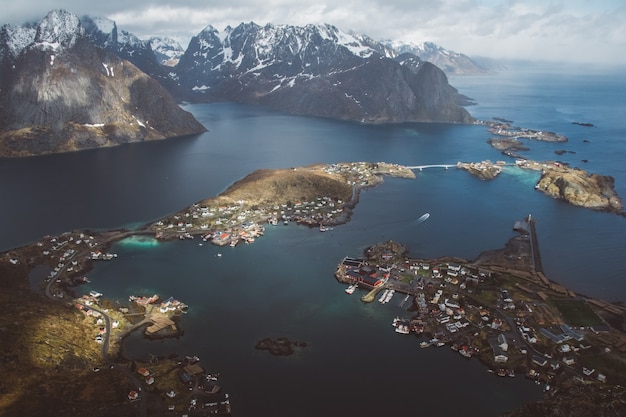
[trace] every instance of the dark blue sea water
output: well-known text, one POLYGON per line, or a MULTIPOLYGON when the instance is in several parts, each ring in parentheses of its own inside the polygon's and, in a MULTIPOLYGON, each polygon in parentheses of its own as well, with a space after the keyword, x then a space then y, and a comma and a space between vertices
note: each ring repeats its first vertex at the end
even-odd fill
MULTIPOLYGON (((99 264, 90 274, 91 288, 123 301, 132 293, 145 292, 177 297, 192 307, 182 322, 186 335, 177 341, 147 342, 138 334, 130 337, 124 349, 129 356, 139 358, 172 352, 198 354, 207 368, 222 375, 222 385, 231 395, 237 416, 399 415, 408 413, 496 415, 540 396, 539 389, 521 378, 499 380, 474 361, 466 361, 448 349, 419 349, 417 339, 396 334, 390 324, 393 317, 403 313, 398 298, 386 305, 360 303, 357 293, 348 297, 332 275, 338 261, 345 255, 358 256, 366 246, 389 238, 405 243, 413 256, 426 258, 450 255, 473 259, 483 250, 501 247, 513 234, 512 223, 530 213, 535 217, 545 274, 576 291, 606 299, 626 301, 626 287, 623 283, 626 260, 626 219, 613 214, 597 213, 553 200, 532 189, 537 175, 512 169, 491 182, 483 182, 457 169, 421 171, 415 180, 391 179, 362 195, 351 222, 326 233, 296 225, 268 227, 265 236, 250 246, 220 248, 192 241, 149 244, 129 240, 113 246, 119 257, 113 262, 99 264), (310 345, 291 358, 277 358, 253 349, 260 338, 286 336, 310 345), (427 211, 432 216, 419 225, 416 219, 427 211)), ((79 228, 105 229, 138 226, 220 192, 252 170, 346 161, 384 161, 411 165, 505 159, 485 143, 491 137, 484 127, 435 124, 368 125, 286 115, 236 104, 185 105, 210 131, 198 136, 69 154, 16 160, 0 160, 0 213, 3 219, 0 248, 7 249, 52 234, 79 228)), ((571 138, 567 144, 531 142, 528 157, 539 160, 556 159, 602 174, 614 176, 617 192, 626 197, 626 122, 626 81, 621 73, 560 73, 525 70, 491 76, 454 78, 450 82, 479 104, 467 108, 477 118, 504 117, 523 127, 553 131, 571 138), (592 122, 596 127, 577 126, 573 122, 592 122), (575 152, 557 156, 557 148, 575 152)))

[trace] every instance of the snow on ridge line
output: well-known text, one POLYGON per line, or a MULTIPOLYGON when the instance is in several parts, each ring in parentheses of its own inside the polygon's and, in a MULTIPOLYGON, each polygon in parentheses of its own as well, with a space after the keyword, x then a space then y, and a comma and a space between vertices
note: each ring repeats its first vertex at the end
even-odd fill
POLYGON ((112 20, 107 18, 102 17, 86 16, 95 24, 97 29, 102 33, 109 34, 113 32, 116 27, 116 23, 112 20))

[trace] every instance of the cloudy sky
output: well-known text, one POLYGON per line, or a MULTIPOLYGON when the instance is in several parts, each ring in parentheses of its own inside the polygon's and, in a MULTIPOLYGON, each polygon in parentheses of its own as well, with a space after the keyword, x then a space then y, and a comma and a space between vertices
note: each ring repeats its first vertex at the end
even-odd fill
POLYGON ((345 31, 352 31, 365 34, 377 40, 401 40, 411 42, 430 41, 451 50, 469 55, 509 59, 514 58, 626 65, 626 0, 358 0, 327 1, 277 0, 184 0, 177 1, 159 0, 109 0, 94 2, 82 0, 19 0, 3 3, 0 23, 18 24, 32 20, 39 20, 51 9, 62 8, 77 14, 107 17, 117 22, 118 28, 127 30, 141 37, 152 35, 171 35, 185 47, 189 39, 209 24, 221 30, 228 25, 235 26, 242 22, 302 25, 310 23, 330 23, 345 31))

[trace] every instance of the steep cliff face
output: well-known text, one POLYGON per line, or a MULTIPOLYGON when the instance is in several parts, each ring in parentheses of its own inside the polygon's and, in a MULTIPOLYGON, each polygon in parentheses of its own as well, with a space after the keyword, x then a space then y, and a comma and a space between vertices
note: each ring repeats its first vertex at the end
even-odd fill
POLYGON ((308 25, 304 27, 267 25, 262 27, 251 22, 227 29, 222 34, 210 25, 192 39, 187 50, 175 68, 174 73, 188 99, 199 101, 217 101, 228 100, 262 105, 293 113, 329 117, 373 123, 415 121, 466 123, 473 119, 458 103, 459 96, 456 90, 450 87, 444 74, 436 67, 427 63, 420 65, 418 57, 413 57, 412 66, 403 66, 401 62, 385 57, 385 47, 366 37, 347 34, 330 25, 308 25))
POLYGON ((574 205, 589 208, 596 210, 614 212, 619 214, 623 214, 623 203, 617 194, 614 190, 614 178, 610 176, 604 176, 596 174, 590 174, 586 171, 580 169, 558 168, 551 168, 543 171, 542 175, 535 188, 554 198, 560 199, 574 205))
POLYGON ((82 26, 85 28, 85 33, 95 45, 113 52, 121 58, 130 62, 142 71, 156 80, 172 94, 178 96, 177 83, 169 76, 167 67, 163 66, 160 62, 150 40, 142 40, 132 33, 124 30, 119 30, 114 20, 100 17, 84 16, 80 18, 82 26))
POLYGON ((75 150, 199 133, 205 130, 190 114, 179 107, 164 88, 129 62, 106 50, 97 47, 87 38, 77 17, 64 11, 53 11, 38 24, 34 40, 20 52, 0 81, 0 156, 22 156, 75 150))

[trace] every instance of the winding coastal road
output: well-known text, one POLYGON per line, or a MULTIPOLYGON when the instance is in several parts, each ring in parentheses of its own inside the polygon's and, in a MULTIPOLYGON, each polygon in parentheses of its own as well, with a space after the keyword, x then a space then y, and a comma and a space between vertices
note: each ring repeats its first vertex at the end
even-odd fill
MULTIPOLYGON (((105 311, 92 305, 87 306, 81 299, 76 302, 100 313, 104 317, 106 325, 106 332, 103 338, 102 348, 101 350, 104 362, 108 366, 124 374, 131 382, 138 392, 142 393, 142 387, 141 383, 137 377, 125 367, 119 365, 113 362, 109 356, 108 353, 110 343, 111 325, 111 318, 105 311)), ((147 404, 144 396, 140 394, 140 402, 139 413, 140 417, 147 417, 147 404)), ((127 332, 130 332, 140 327, 148 322, 148 319, 145 319, 128 329, 127 332)))
MULTIPOLYGON (((110 344, 111 324, 111 317, 102 309, 93 305, 86 305, 84 301, 79 299, 76 302, 91 309, 100 313, 104 318, 106 325, 106 332, 103 338, 102 347, 101 351, 104 363, 114 369, 122 373, 127 378, 140 394, 139 417, 147 417, 147 402, 143 394, 141 382, 133 373, 126 368, 115 363, 113 361, 108 354, 110 344)), ((50 291, 53 283, 57 282, 65 271, 66 273, 67 265, 64 265, 57 273, 55 277, 48 282, 44 292, 46 297, 53 300, 59 300, 50 291)), ((105 244, 136 234, 134 231, 123 231, 109 236, 100 243, 105 244)), ((151 321, 146 318, 125 331, 125 333, 129 333, 146 324, 151 321)), ((88 256, 90 249, 75 254, 70 259, 88 256)))

